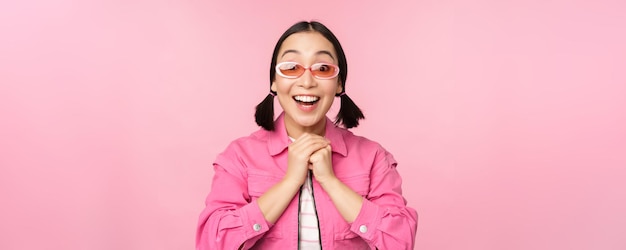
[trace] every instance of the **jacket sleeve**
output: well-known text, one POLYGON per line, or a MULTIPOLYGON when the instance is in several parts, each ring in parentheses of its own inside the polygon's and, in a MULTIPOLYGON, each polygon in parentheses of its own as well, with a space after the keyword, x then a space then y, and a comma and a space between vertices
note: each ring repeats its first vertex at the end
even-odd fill
POLYGON ((214 165, 214 175, 211 190, 206 199, 206 207, 201 213, 197 227, 196 250, 221 249, 249 249, 268 231, 271 225, 266 221, 256 201, 251 199, 248 193, 247 176, 245 170, 233 152, 228 150, 218 156, 214 165))
POLYGON ((397 163, 391 154, 381 148, 377 154, 375 162, 370 175, 370 191, 366 198, 357 217, 351 226, 350 230, 358 235, 368 243, 371 249, 413 249, 417 227, 417 214, 415 210, 406 206, 406 201, 402 195, 401 186, 402 182, 401 178, 396 169, 397 163))

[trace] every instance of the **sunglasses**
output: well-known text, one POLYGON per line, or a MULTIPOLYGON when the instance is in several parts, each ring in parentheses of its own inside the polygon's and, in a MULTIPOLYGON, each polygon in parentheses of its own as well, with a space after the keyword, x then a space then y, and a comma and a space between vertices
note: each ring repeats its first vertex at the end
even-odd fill
POLYGON ((276 65, 275 69, 277 74, 285 78, 292 79, 299 78, 304 74, 306 70, 310 70, 313 76, 318 79, 325 80, 335 78, 339 73, 339 68, 337 65, 326 63, 318 63, 314 64, 307 68, 300 64, 295 62, 281 62, 276 65))

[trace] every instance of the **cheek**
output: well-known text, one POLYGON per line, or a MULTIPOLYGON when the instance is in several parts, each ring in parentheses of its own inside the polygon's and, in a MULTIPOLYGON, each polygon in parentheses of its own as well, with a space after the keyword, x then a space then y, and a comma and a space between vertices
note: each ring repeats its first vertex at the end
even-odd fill
POLYGON ((293 85, 284 81, 277 80, 274 85, 277 93, 277 98, 280 102, 281 106, 290 100, 291 100, 290 93, 291 87, 293 85))
POLYGON ((290 89, 292 84, 291 83, 279 80, 276 80, 274 83, 276 91, 279 92, 289 92, 290 89))
POLYGON ((336 82, 332 82, 324 85, 324 92, 327 93, 332 94, 333 96, 340 91, 341 87, 341 85, 340 84, 336 82))

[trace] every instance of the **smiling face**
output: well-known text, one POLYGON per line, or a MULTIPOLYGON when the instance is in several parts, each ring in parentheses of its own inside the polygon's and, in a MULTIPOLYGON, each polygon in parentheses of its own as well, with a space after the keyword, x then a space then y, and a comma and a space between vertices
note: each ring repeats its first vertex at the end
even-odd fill
MULTIPOLYGON (((313 76, 312 72, 307 69, 299 78, 286 78, 277 74, 271 85, 271 90, 276 92, 279 102, 285 113, 285 124, 289 136, 297 138, 304 132, 313 133, 324 136, 326 121, 326 115, 334 100, 335 95, 343 92, 338 76, 331 79, 319 79, 313 76)), ((294 62, 308 68, 315 64, 322 63, 337 64, 337 57, 333 44, 318 32, 310 31, 291 34, 281 45, 277 58, 277 63, 288 62, 294 62)))

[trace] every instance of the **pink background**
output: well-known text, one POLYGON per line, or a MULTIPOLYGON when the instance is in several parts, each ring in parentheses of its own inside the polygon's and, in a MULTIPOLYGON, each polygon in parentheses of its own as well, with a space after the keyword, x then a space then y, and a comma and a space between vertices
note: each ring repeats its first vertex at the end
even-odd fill
POLYGON ((210 185, 213 159, 232 140, 256 130, 252 109, 268 93, 268 67, 273 46, 282 32, 295 21, 317 19, 328 25, 343 43, 351 67, 346 90, 368 117, 355 132, 382 143, 398 159, 408 203, 420 214, 416 249, 626 249, 626 16, 625 1, 409 1, 362 4, 334 1, 172 1, 60 1, 2 1, 0 12, 0 249, 193 249, 196 222, 210 185))

